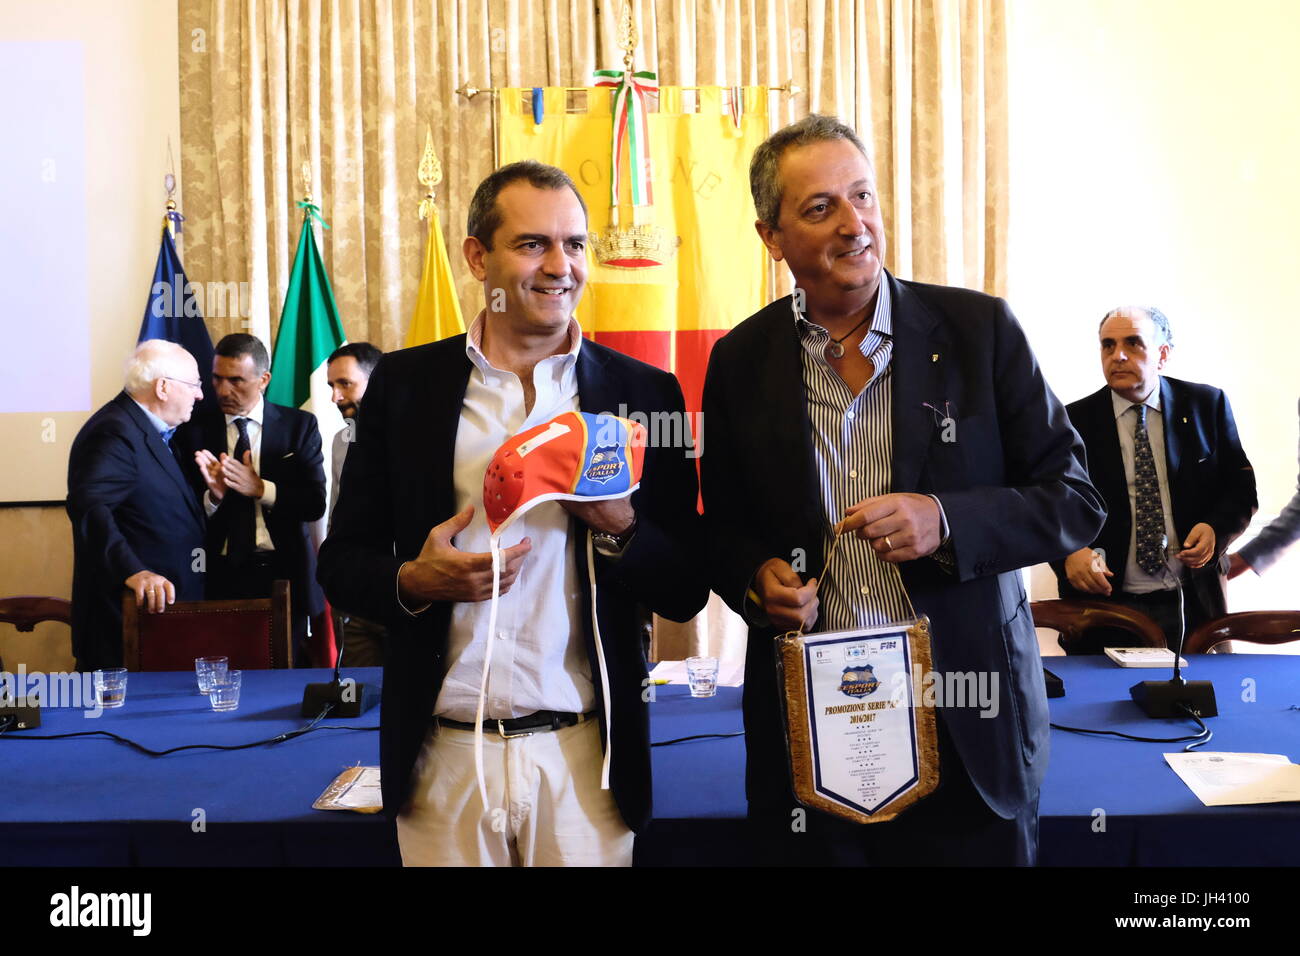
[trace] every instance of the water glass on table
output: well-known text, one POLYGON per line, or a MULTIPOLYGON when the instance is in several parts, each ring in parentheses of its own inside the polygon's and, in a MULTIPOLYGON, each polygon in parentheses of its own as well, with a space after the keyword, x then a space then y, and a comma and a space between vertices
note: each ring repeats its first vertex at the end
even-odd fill
POLYGON ((94 684, 97 697, 101 707, 105 709, 117 708, 123 706, 126 694, 128 673, 126 668, 113 668, 94 671, 94 684))
POLYGON ((209 694, 212 680, 214 675, 223 676, 229 671, 229 659, 225 656, 208 656, 195 659, 195 669, 199 693, 206 696, 209 694))
POLYGON ((691 696, 697 698, 706 698, 713 697, 716 693, 719 664, 718 657, 691 657, 685 661, 691 696))
POLYGON ((229 670, 223 675, 214 675, 211 681, 209 695, 210 702, 213 710, 219 712, 232 711, 238 709, 242 677, 242 672, 238 670, 229 670))

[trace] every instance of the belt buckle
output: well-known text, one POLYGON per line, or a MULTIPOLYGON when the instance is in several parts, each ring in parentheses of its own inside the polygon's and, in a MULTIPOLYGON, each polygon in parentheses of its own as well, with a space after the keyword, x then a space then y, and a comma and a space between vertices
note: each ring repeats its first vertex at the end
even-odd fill
POLYGON ((534 731, 526 731, 515 733, 507 733, 504 727, 504 719, 497 719, 497 732, 502 739, 511 739, 529 737, 534 736, 534 731))

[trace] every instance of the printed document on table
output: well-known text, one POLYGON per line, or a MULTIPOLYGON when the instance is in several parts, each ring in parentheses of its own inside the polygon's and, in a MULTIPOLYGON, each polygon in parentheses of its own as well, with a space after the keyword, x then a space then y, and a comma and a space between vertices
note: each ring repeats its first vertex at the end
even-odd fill
POLYGON ((1300 765, 1291 763, 1287 756, 1278 754, 1231 753, 1219 752, 1164 753, 1167 763, 1206 806, 1220 806, 1300 801, 1300 765))
POLYGON ((314 809, 331 810, 351 810, 363 813, 374 813, 382 810, 382 799, 379 767, 363 767, 358 766, 345 769, 313 804, 314 809))

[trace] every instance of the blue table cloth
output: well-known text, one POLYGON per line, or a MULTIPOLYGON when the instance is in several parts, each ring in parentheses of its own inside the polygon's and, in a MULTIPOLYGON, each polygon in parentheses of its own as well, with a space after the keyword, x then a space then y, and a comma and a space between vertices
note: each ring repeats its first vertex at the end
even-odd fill
MULTIPOLYGON (((1181 750, 1185 744, 1142 743, 1109 737, 1092 737, 1052 730, 1049 765, 1040 800, 1040 865, 1300 865, 1300 803, 1205 808, 1165 762, 1162 754, 1181 750)), ((638 844, 637 859, 642 864, 746 863, 744 832, 736 825, 744 815, 744 738, 687 742, 655 749, 655 822, 638 844)), ((1203 750, 1281 753, 1300 763, 1300 657, 1273 655, 1194 655, 1184 676, 1214 682, 1220 716, 1206 720, 1215 737, 1203 750)), ((1053 723, 1156 737, 1177 737, 1194 731, 1192 721, 1150 720, 1132 703, 1128 688, 1140 680, 1169 678, 1168 670, 1119 668, 1103 657, 1046 658, 1045 664, 1065 681, 1066 697, 1049 701, 1053 723)), ((653 741, 697 732, 741 729, 740 691, 723 688, 713 701, 691 700, 683 687, 662 688, 651 708, 653 741)))
MULTIPOLYGON (((213 713, 207 698, 198 694, 193 672, 130 674, 126 705, 91 719, 78 709, 44 708, 41 728, 0 736, 0 865, 382 865, 399 863, 393 826, 381 816, 311 809, 311 805, 337 774, 348 766, 378 764, 378 733, 373 730, 321 730, 278 744, 237 751, 192 750, 154 759, 104 737, 40 741, 21 737, 99 730, 109 731, 157 750, 192 743, 237 744, 269 738, 307 724, 299 715, 305 683, 330 679, 329 670, 244 671, 239 710, 213 713)), ((327 726, 376 727, 378 707, 353 720, 325 720, 327 726)), ((379 683, 379 669, 354 669, 347 673, 358 681, 379 683)))
MULTIPOLYGON (((0 865, 393 865, 399 862, 393 827, 383 816, 311 809, 311 804, 341 769, 378 763, 378 734, 372 730, 320 730, 284 743, 231 752, 191 751, 153 759, 106 739, 18 740, 26 731, 0 736, 0 865)), ((1183 746, 1080 736, 1055 730, 1041 801, 1040 861, 1047 865, 1295 865, 1300 862, 1300 803, 1205 808, 1165 763, 1162 754, 1183 746)), ((239 711, 214 714, 189 673, 131 675, 126 706, 89 720, 79 710, 45 709, 36 735, 106 729, 158 750, 186 743, 244 743, 280 734, 306 724, 299 711, 304 683, 328 679, 326 671, 247 671, 239 711)), ((637 841, 636 860, 641 865, 709 865, 750 862, 745 831, 744 737, 690 741, 654 748, 655 821, 637 841)), ((1187 677, 1214 681, 1221 715, 1207 722, 1216 735, 1206 750, 1281 753, 1300 762, 1300 658, 1268 655, 1213 655, 1193 658, 1187 677)), ((1179 736, 1191 722, 1146 719, 1128 697, 1128 687, 1139 680, 1162 678, 1165 672, 1118 668, 1101 658, 1054 658, 1045 663, 1065 680, 1067 697, 1050 702, 1053 721, 1151 736, 1179 736)), ((650 707, 652 741, 742 730, 739 689, 721 688, 713 699, 691 699, 684 687, 660 686, 650 707)), ((379 722, 377 707, 357 719, 325 721, 330 727, 373 727, 379 722)), ((354 678, 378 686, 379 670, 352 670, 354 678)))

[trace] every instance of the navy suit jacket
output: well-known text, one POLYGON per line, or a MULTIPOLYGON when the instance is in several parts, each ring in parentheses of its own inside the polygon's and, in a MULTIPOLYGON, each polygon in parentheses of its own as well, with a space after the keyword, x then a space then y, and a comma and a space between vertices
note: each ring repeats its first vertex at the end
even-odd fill
MULTIPOLYGON (((405 805, 447 664, 445 657, 452 602, 437 602, 413 619, 396 601, 399 566, 417 557, 431 528, 455 515, 454 463, 456 436, 472 364, 465 352, 465 334, 384 356, 372 374, 343 470, 341 491, 320 556, 319 578, 331 603, 388 625, 390 636, 383 683, 381 727, 381 775, 386 812, 394 815, 405 805)), ((597 557, 598 612, 609 679, 612 714, 604 714, 591 617, 584 526, 574 520, 570 541, 575 548, 584 606, 581 615, 604 741, 612 719, 611 789, 625 822, 635 831, 648 822, 651 806, 648 714, 645 702, 647 673, 640 637, 644 608, 679 622, 690 619, 704 606, 708 593, 702 561, 695 464, 682 447, 647 448, 641 486, 630 499, 639 517, 635 536, 617 563, 597 557)), ((576 360, 580 409, 596 413, 685 413, 681 390, 674 376, 587 340, 576 360)))
MULTIPOLYGON (((900 564, 902 580, 917 612, 930 616, 935 670, 997 673, 999 712, 984 718, 976 708, 939 708, 966 769, 985 802, 1008 819, 1035 796, 1047 764, 1048 717, 1038 643, 1018 569, 1067 554, 1094 536, 1103 519, 1102 505, 1083 468, 1081 443, 1041 373, 1022 331, 1004 301, 970 291, 901 281, 885 274, 891 284, 893 325, 892 392, 893 453, 891 491, 935 494, 947 515, 954 568, 946 570, 930 557, 900 564), (955 441, 945 441, 942 420, 926 405, 948 410, 955 422, 955 441)), ((788 296, 742 322, 714 346, 704 388, 702 477, 713 589, 743 615, 746 591, 759 566, 774 556, 790 561, 795 548, 808 555, 804 580, 822 576, 825 528, 801 369, 801 347, 788 296)), ((774 628, 750 628, 744 700, 748 758, 747 789, 751 812, 793 807, 773 651, 774 628)))
MULTIPOLYGON (((1253 470, 1241 446, 1230 405, 1224 393, 1218 388, 1161 376, 1160 382, 1167 476, 1177 542, 1170 542, 1170 550, 1179 551, 1195 523, 1208 523, 1216 535, 1215 556, 1203 567, 1190 572, 1191 592, 1208 620, 1227 613, 1219 560, 1233 540, 1244 531, 1257 507, 1256 484, 1253 470)), ((1132 515, 1110 388, 1106 386, 1066 407, 1071 421, 1086 445, 1089 474, 1106 503, 1109 517, 1091 546, 1105 551, 1113 594, 1123 590, 1132 524, 1132 515)), ((1099 596, 1076 591, 1065 576, 1063 563, 1054 564, 1061 597, 1095 599, 1099 596)))
POLYGON ((69 460, 67 510, 73 527, 74 557, 72 645, 80 670, 122 666, 122 598, 126 578, 145 569, 165 576, 176 588, 176 600, 201 600, 203 595, 202 576, 194 571, 195 549, 202 547, 205 523, 201 508, 190 491, 178 461, 140 407, 124 391, 99 410, 86 423, 73 441, 69 460))
MULTIPOLYGON (((324 516, 326 497, 321 437, 314 414, 264 401, 263 425, 260 453, 260 477, 276 484, 276 504, 263 515, 276 553, 276 575, 290 581, 294 613, 315 615, 324 610, 323 598, 315 577, 316 553, 307 524, 324 516)), ((215 402, 188 425, 179 439, 185 449, 189 480, 201 501, 206 485, 193 458, 193 450, 206 449, 216 456, 229 451, 225 416, 215 402)), ((212 554, 218 554, 228 535, 228 503, 236 493, 227 493, 208 523, 207 546, 212 554)))

